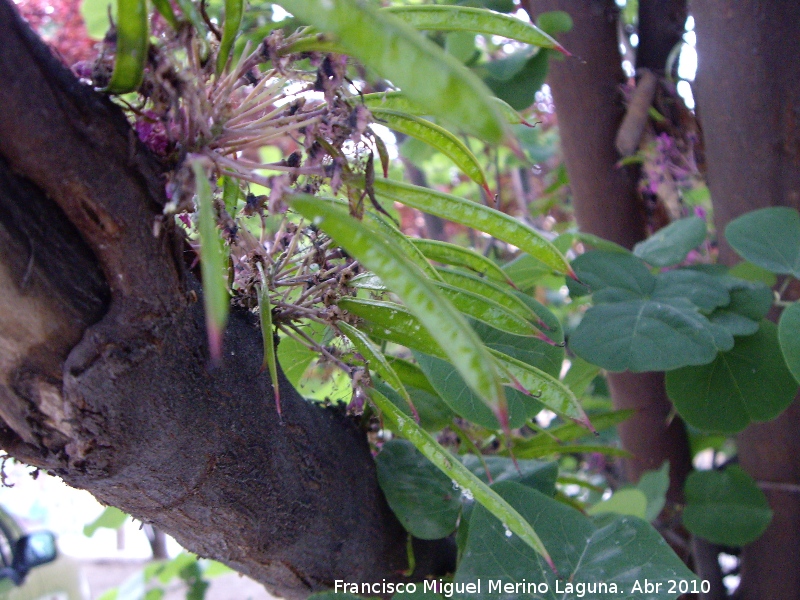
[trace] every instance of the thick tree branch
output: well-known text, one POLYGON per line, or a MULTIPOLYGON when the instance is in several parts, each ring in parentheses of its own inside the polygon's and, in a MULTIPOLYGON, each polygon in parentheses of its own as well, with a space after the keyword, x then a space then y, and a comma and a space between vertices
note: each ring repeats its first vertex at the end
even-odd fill
MULTIPOLYGON (((60 475, 64 480, 168 532, 189 549, 224 562, 266 584, 276 594, 299 598, 332 585, 336 578, 356 582, 399 578, 407 566, 406 535, 381 495, 366 437, 337 409, 310 405, 280 376, 283 422, 276 413, 268 377, 261 373, 261 334, 249 313, 233 311, 222 364, 209 371, 200 289, 184 272, 179 240, 169 221, 159 223, 165 198, 158 166, 134 136, 121 112, 109 101, 77 82, 23 24, 8 1, 0 0, 0 30, 4 46, 0 58, 0 304, 0 444, 8 453, 60 475)), ((453 553, 439 543, 418 544, 416 577, 451 567, 453 553)))
MULTIPOLYGON (((721 0, 705 0, 692 3, 697 26, 699 65, 696 86, 698 110, 703 125, 708 171, 708 183, 712 194, 717 231, 722 232, 729 221, 748 211, 763 207, 780 205, 800 208, 800 62, 796 58, 800 52, 800 4, 793 2, 769 2, 721 0)), ((759 600, 771 598, 800 598, 800 570, 797 563, 797 549, 800 545, 800 494, 786 489, 764 488, 775 515, 767 533, 743 550, 742 581, 738 595, 745 600, 759 600)), ((741 466, 757 479, 780 484, 800 484, 800 402, 796 402, 776 420, 750 426, 737 438, 741 466)), ((720 260, 729 265, 740 260, 722 238, 720 242, 720 260)))

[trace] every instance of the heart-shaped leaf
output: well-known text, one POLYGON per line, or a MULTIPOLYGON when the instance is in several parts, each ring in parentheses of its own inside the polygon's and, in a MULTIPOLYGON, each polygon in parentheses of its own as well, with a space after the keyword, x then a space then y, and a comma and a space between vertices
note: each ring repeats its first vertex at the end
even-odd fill
POLYGON ((749 475, 736 465, 730 465, 723 471, 696 471, 690 474, 685 485, 686 505, 683 514, 683 523, 690 532, 713 543, 729 546, 741 546, 756 540, 768 526, 772 517, 772 512, 764 494, 749 475))
POLYGON ((778 332, 780 344, 784 359, 796 381, 800 382, 800 303, 797 302, 792 304, 783 311, 780 319, 778 332))
POLYGON ((796 209, 784 207, 771 207, 754 211, 741 216, 729 223, 725 231, 726 240, 740 255, 752 263, 777 274, 790 274, 800 279, 800 215, 796 209))
POLYGON ((678 220, 661 229, 647 239, 634 246, 633 254, 654 266, 665 267, 676 265, 683 261, 689 252, 701 244, 706 236, 706 223, 700 218, 695 216, 678 220))
POLYGON ((732 350, 720 353, 714 361, 706 365, 681 368, 667 373, 666 380, 667 391, 679 414, 691 425, 704 430, 734 433, 741 430, 752 421, 765 421, 774 418, 790 405, 797 391, 797 383, 786 366, 777 340, 777 327, 769 321, 762 321, 758 332, 751 336, 737 338, 732 350))

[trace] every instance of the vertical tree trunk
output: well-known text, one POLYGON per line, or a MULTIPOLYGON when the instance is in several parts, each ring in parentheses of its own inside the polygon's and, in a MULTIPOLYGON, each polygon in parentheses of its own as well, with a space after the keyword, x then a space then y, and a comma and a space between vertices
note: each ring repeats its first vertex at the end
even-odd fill
MULTIPOLYGON (((646 237, 645 214, 637 196, 635 179, 629 171, 616 167, 619 158, 613 142, 625 112, 619 87, 625 82, 618 48, 617 27, 618 12, 613 1, 585 0, 529 0, 524 5, 533 18, 542 11, 565 10, 573 17, 574 29, 559 40, 578 58, 551 62, 549 79, 557 112, 562 146, 574 199, 576 218, 581 229, 613 241, 629 248, 646 237)), ((626 461, 626 472, 629 479, 635 482, 643 471, 656 469, 667 459, 670 463, 670 500, 676 502, 681 499, 683 482, 692 465, 683 423, 678 418, 668 422, 671 405, 666 395, 662 373, 610 373, 608 378, 615 408, 633 408, 637 413, 618 428, 624 447, 634 454, 634 459, 626 461)))
MULTIPOLYGON (((704 131, 709 186, 713 200, 717 230, 722 233, 728 221, 746 212, 763 207, 781 205, 800 208, 800 36, 800 2, 763 2, 755 0, 704 0, 693 3, 698 42, 699 66, 696 84, 697 104, 704 131)), ((738 596, 746 600, 800 599, 800 493, 769 487, 765 491, 775 514, 767 533, 743 550, 742 581, 738 596)), ((758 481, 800 484, 800 405, 798 401, 776 420, 748 427, 738 438, 740 464, 758 481)), ((719 257, 727 265, 740 260, 722 238, 719 257)))

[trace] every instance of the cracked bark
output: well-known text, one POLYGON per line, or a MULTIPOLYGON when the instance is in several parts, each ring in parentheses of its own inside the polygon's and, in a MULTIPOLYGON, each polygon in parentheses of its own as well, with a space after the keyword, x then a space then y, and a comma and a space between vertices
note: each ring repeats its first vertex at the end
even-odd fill
MULTIPOLYGON (((77 81, 27 28, 7 0, 0 0, 0 29, 4 46, 0 59, 0 321, 0 444, 9 454, 61 476, 67 482, 169 533, 188 549, 222 561, 264 583, 272 593, 299 599, 340 579, 354 581, 398 580, 406 566, 405 533, 381 495, 366 438, 341 412, 306 403, 280 374, 284 424, 277 418, 267 375, 260 374, 261 336, 250 314, 234 311, 227 331, 224 361, 209 371, 203 315, 197 283, 185 270, 180 237, 167 221, 155 230, 165 199, 158 165, 136 139, 118 108, 77 81)), ((417 544, 417 577, 451 568, 453 553, 437 542, 417 544)))

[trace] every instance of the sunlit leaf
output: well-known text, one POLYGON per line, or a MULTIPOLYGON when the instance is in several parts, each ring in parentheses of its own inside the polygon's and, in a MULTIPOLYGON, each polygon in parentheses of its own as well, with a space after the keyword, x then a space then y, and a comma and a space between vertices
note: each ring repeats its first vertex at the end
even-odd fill
POLYGON ((171 4, 170 4, 169 0, 153 0, 153 4, 156 9, 172 28, 176 30, 178 29, 178 22, 171 4))
POLYGON ((110 506, 105 508, 101 514, 92 522, 84 526, 83 530, 83 534, 88 537, 92 537, 97 530, 101 528, 113 529, 117 529, 124 525, 125 521, 130 518, 127 514, 115 507, 110 506))
POLYGON ((404 91, 410 99, 433 115, 443 117, 467 131, 475 133, 489 142, 496 143, 504 136, 504 128, 501 115, 491 100, 491 94, 482 82, 456 59, 422 36, 400 19, 359 0, 283 0, 280 4, 292 14, 322 31, 334 34, 341 45, 353 56, 404 91))
POLYGON ((637 517, 641 519, 645 519, 647 508, 647 499, 645 495, 642 491, 635 488, 625 488, 617 491, 609 498, 598 503, 592 506, 586 511, 588 515, 593 516, 606 513, 610 513, 637 517))
POLYGON ((370 397, 386 417, 394 423, 399 433, 408 440, 425 456, 463 489, 468 490, 475 500, 501 521, 505 526, 552 565, 549 554, 534 530, 530 525, 508 502, 504 500, 464 466, 460 461, 446 450, 429 434, 420 428, 413 420, 406 417, 386 398, 374 390, 368 390, 370 397))
POLYGON ((440 31, 468 31, 488 35, 497 35, 539 47, 555 49, 568 54, 557 41, 536 26, 509 15, 471 7, 448 5, 408 5, 388 7, 384 10, 402 19, 417 29, 440 31))
POLYGON ((149 41, 149 24, 146 0, 117 0, 116 55, 112 77, 106 89, 110 92, 118 94, 130 92, 136 90, 142 82, 147 55, 147 49, 149 41))
POLYGON ((462 224, 487 233, 497 238, 520 248, 558 273, 572 275, 572 270, 566 258, 542 235, 530 227, 510 216, 480 204, 429 189, 386 179, 375 179, 374 186, 376 194, 448 220, 462 224))
MULTIPOLYGON (((426 116, 430 112, 423 109, 409 100, 407 96, 401 92, 393 91, 395 92, 377 92, 364 95, 360 98, 364 105, 371 109, 383 109, 401 112, 417 116, 426 116)), ((511 125, 520 124, 530 125, 518 112, 507 103, 499 98, 492 96, 492 101, 499 111, 504 117, 506 122, 511 125)))

